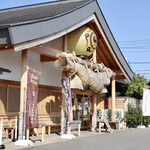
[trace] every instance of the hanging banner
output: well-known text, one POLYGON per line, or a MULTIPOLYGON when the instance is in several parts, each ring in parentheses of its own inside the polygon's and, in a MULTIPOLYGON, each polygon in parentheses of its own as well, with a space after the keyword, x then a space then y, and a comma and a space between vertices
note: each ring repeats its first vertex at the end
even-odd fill
POLYGON ((142 108, 143 116, 150 116, 150 90, 148 89, 143 89, 143 101, 142 108))
POLYGON ((73 122, 73 117, 72 106, 72 102, 71 91, 70 84, 71 78, 70 77, 66 77, 66 78, 61 79, 63 91, 63 93, 65 100, 68 112, 69 118, 69 122, 73 122))
POLYGON ((37 128, 38 126, 38 114, 37 103, 38 91, 39 81, 40 73, 30 68, 28 68, 27 71, 27 91, 26 108, 26 127, 30 127, 37 128))

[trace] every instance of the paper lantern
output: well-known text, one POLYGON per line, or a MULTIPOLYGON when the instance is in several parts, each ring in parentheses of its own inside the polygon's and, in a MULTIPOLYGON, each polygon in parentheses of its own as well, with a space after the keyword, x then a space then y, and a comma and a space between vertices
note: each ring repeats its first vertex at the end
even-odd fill
POLYGON ((87 27, 81 27, 73 31, 67 35, 67 47, 69 52, 75 51, 76 55, 83 55, 88 56, 92 54, 96 49, 97 45, 97 38, 95 33, 94 32, 94 31, 87 27))

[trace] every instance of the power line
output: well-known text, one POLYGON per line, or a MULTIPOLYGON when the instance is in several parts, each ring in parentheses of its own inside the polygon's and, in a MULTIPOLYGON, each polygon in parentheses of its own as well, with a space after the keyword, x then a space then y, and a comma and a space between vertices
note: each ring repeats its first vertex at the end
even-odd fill
POLYGON ((150 76, 150 73, 138 73, 141 74, 149 74, 150 76))
POLYGON ((149 53, 150 51, 121 51, 124 53, 136 53, 134 52, 143 53, 141 52, 145 53, 149 53))
POLYGON ((150 62, 130 62, 130 64, 150 64, 150 62))
POLYGON ((138 72, 139 71, 150 71, 150 70, 133 70, 138 72))
POLYGON ((150 49, 150 47, 144 46, 120 46, 120 48, 125 49, 150 49))
POLYGON ((142 45, 140 46, 145 45, 149 45, 150 43, 150 42, 136 42, 134 43, 117 43, 120 45, 142 45))
POLYGON ((126 43, 129 42, 127 43, 139 42, 150 41, 150 39, 146 39, 144 40, 135 40, 123 41, 119 41, 116 43, 126 43))

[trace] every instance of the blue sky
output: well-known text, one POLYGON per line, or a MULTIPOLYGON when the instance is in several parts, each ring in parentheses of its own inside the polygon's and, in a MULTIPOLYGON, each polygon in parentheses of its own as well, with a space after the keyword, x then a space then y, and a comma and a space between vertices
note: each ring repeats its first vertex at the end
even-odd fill
MULTIPOLYGON (((141 75, 143 75, 148 79, 150 79, 150 63, 145 63, 150 61, 150 21, 149 17, 150 13, 150 0, 143 0, 145 1, 137 0, 98 0, 99 3, 103 13, 112 32, 121 50, 125 57, 129 60, 132 70, 137 73, 141 73, 141 75)), ((26 5, 51 1, 49 0, 0 0, 1 4, 0 5, 0 9, 8 8, 17 6, 21 6, 26 5)))
POLYGON ((150 12, 150 1, 148 0, 140 1, 142 0, 100 0, 99 3, 102 10, 109 26, 121 50, 125 57, 130 61, 132 70, 137 73, 141 73, 141 75, 143 75, 148 79, 150 79, 150 63, 144 63, 146 62, 150 62, 150 22, 149 18, 150 12), (140 63, 138 64, 134 64, 135 62, 140 63), (144 62, 143 64, 140 62, 144 62))

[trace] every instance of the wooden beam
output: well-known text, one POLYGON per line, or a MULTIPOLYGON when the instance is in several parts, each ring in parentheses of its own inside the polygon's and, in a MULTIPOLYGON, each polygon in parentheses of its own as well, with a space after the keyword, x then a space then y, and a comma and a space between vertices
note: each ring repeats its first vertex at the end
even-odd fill
POLYGON ((106 49, 107 49, 108 54, 109 54, 112 59, 112 60, 115 65, 115 66, 119 67, 119 64, 118 66, 117 62, 113 56, 110 50, 109 49, 109 48, 106 42, 105 41, 105 40, 100 41, 102 42, 102 44, 105 48, 106 49))
POLYGON ((122 76, 116 75, 115 79, 118 80, 125 79, 124 76, 122 76))
POLYGON ((122 71, 120 69, 112 68, 111 68, 116 74, 116 75, 120 76, 123 75, 122 71))
POLYGON ((40 57, 40 61, 43 62, 49 62, 54 61, 58 58, 53 58, 48 56, 42 55, 40 57))
POLYGON ((14 50, 13 45, 9 44, 5 45, 0 45, 0 51, 13 50, 14 50))
POLYGON ((112 93, 112 116, 111 117, 112 121, 115 121, 115 95, 116 91, 115 80, 115 76, 112 77, 112 82, 111 86, 112 90, 111 89, 112 93))
POLYGON ((71 90, 77 94, 82 95, 94 96, 93 95, 93 93, 91 91, 85 92, 81 90, 77 89, 73 89, 71 90))
MULTIPOLYGON (((17 81, 13 81, 0 79, 0 85, 12 85, 10 86, 14 85, 12 86, 17 87, 19 88, 20 84, 21 83, 17 81)), ((53 90, 61 91, 62 88, 60 87, 53 86, 39 85, 39 89, 40 88, 44 89, 42 88, 46 89, 44 88, 48 89, 53 90)))
POLYGON ((97 56, 97 63, 102 63, 102 61, 98 55, 97 56))
POLYGON ((24 96, 25 92, 26 85, 27 83, 26 84, 27 74, 26 68, 27 64, 27 50, 26 50, 22 51, 21 68, 21 84, 20 91, 21 89, 20 94, 20 112, 23 112, 24 111, 23 102, 24 104, 25 94, 24 96))
POLYGON ((113 61, 116 61, 114 60, 112 55, 109 55, 111 54, 107 51, 109 51, 105 46, 103 43, 103 41, 99 40, 98 39, 98 44, 103 53, 107 59, 107 61, 108 59, 112 67, 116 67, 119 66, 115 64, 117 63, 113 61))
POLYGON ((108 65, 111 69, 112 66, 111 65, 110 58, 107 57, 106 51, 103 50, 103 48, 99 42, 98 41, 98 46, 100 50, 96 52, 101 54, 98 56, 101 56, 102 59, 102 57, 106 60, 104 63, 105 65, 105 62, 107 62, 107 67, 108 65))
POLYGON ((101 37, 97 30, 93 27, 93 21, 91 21, 88 23, 88 27, 93 30, 96 35, 97 39, 101 39, 101 37))
POLYGON ((27 79, 27 72, 26 68, 27 62, 27 52, 29 51, 25 50, 23 52, 22 50, 21 69, 21 79, 20 94, 20 105, 19 120, 19 139, 23 139, 23 117, 24 107, 25 97, 25 93, 27 86, 27 81, 26 83, 27 79))
POLYGON ((96 55, 96 49, 93 53, 93 62, 96 63, 97 62, 96 55))
POLYGON ((54 48, 43 45, 44 46, 38 47, 38 46, 28 49, 30 51, 41 54, 42 55, 47 56, 52 58, 57 59, 56 54, 58 53, 62 53, 62 51, 55 49, 54 48))
POLYGON ((111 68, 111 64, 110 66, 109 62, 104 55, 99 46, 97 46, 97 54, 100 58, 104 64, 106 66, 110 68, 111 68))

